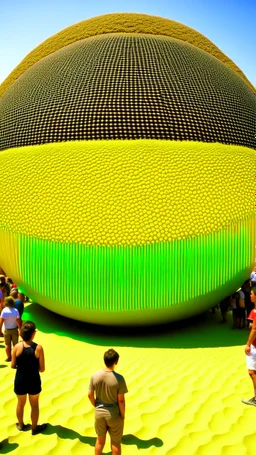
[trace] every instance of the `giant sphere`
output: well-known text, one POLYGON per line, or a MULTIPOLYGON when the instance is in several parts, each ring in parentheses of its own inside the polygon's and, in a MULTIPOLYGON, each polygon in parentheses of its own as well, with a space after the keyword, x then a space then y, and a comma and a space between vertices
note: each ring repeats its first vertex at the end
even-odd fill
POLYGON ((160 323, 189 317, 207 309, 238 288, 248 276, 255 257, 255 157, 256 106, 254 89, 236 65, 200 33, 174 21, 151 16, 124 13, 97 17, 72 26, 48 39, 26 57, 0 87, 0 140, 1 194, 4 201, 0 207, 0 265, 31 298, 52 311, 77 320, 110 325, 131 325, 160 323))

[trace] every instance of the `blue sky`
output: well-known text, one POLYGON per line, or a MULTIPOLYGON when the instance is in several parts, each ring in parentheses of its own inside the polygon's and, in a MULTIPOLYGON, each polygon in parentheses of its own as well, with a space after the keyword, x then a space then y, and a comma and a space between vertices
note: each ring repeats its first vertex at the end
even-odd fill
POLYGON ((98 15, 115 12, 133 12, 149 14, 165 17, 185 24, 195 29, 212 41, 237 64, 254 86, 256 86, 256 65, 255 61, 256 53, 256 0, 131 0, 127 1, 105 0, 92 1, 80 0, 0 0, 0 84, 8 75, 29 52, 39 44, 52 35, 73 24, 98 15))

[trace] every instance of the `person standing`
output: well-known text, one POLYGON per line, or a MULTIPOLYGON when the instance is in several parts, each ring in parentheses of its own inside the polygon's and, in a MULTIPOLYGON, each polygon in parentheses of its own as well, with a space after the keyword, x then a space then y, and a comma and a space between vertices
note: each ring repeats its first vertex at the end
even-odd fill
POLYGON ((221 301, 219 305, 221 313, 222 319, 221 323, 226 323, 227 321, 226 317, 228 310, 231 305, 231 296, 229 296, 227 297, 221 301))
POLYGON ((245 327, 245 296, 244 292, 240 289, 238 292, 239 297, 238 300, 238 312, 237 310, 238 318, 237 316, 238 322, 238 328, 241 329, 245 327))
POLYGON ((10 289, 10 293, 12 289, 17 288, 17 286, 10 277, 6 277, 6 281, 8 284, 10 289))
MULTIPOLYGON (((246 280, 241 287, 241 289, 243 292, 245 296, 245 304, 247 320, 248 322, 248 317, 253 309, 254 309, 254 305, 250 298, 251 289, 250 284, 250 280, 246 280)), ((249 326, 250 325, 247 325, 247 329, 249 326)))
POLYGON ((2 327, 4 322, 5 328, 4 335, 6 355, 7 355, 6 361, 8 362, 11 361, 11 351, 12 345, 15 346, 18 342, 18 336, 19 338, 18 330, 21 326, 21 321, 20 316, 18 311, 15 307, 15 300, 11 296, 4 298, 4 304, 5 306, 1 312, 0 319, 0 334, 2 331, 2 327))
MULTIPOLYGON (((1 288, 0 289, 0 314, 1 314, 3 307, 4 300, 3 295, 1 288)), ((0 331, 0 337, 3 337, 4 335, 1 329, 0 331)))
POLYGON ((104 353, 105 368, 98 371, 91 377, 89 388, 88 397, 91 403, 95 408, 95 429, 97 434, 97 438, 95 446, 95 455, 101 455, 105 444, 107 431, 109 432, 111 444, 112 455, 121 455, 121 441, 123 433, 125 414, 125 395, 128 391, 124 377, 114 371, 119 359, 119 355, 114 349, 110 349, 104 353))
POLYGON ((0 310, 1 312, 4 306, 4 299, 9 296, 10 292, 10 288, 9 285, 6 281, 6 279, 4 275, 0 275, 0 290, 2 295, 0 303, 0 310))
POLYGON ((19 312, 21 320, 24 310, 24 301, 25 297, 23 293, 18 292, 18 289, 13 289, 10 295, 14 298, 15 302, 15 307, 19 312))
MULTIPOLYGON (((256 312, 252 311, 250 315, 252 322, 251 331, 246 345, 244 349, 246 356, 246 363, 248 370, 248 372, 252 380, 253 384, 254 391, 254 395, 251 399, 247 400, 243 399, 242 401, 244 404, 256 406, 256 312)), ((256 308, 256 288, 252 288, 250 297, 256 308)))
POLYGON ((8 297, 10 294, 10 286, 6 279, 6 277, 4 275, 0 275, 0 286, 2 291, 4 295, 4 297, 8 297))
POLYGON ((233 324, 232 328, 235 329, 239 328, 238 327, 238 320, 239 322, 238 315, 238 304, 239 296, 238 291, 231 296, 231 304, 232 314, 233 324))
POLYGON ((36 325, 31 321, 24 321, 21 327, 20 332, 23 341, 14 346, 11 367, 16 369, 16 373, 14 383, 14 391, 16 394, 18 401, 16 411, 18 422, 16 426, 19 431, 25 430, 27 426, 25 425, 23 420, 24 408, 28 394, 31 409, 32 435, 36 435, 42 432, 46 428, 47 424, 38 425, 39 411, 39 397, 41 390, 41 382, 40 373, 45 371, 44 351, 42 346, 37 344, 33 340, 36 333, 36 325))

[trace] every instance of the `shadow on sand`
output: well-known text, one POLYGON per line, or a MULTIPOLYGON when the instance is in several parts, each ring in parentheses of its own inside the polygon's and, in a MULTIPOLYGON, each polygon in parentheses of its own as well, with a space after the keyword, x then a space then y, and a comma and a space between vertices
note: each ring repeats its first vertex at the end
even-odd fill
MULTIPOLYGON (((52 425, 48 423, 46 428, 42 434, 49 435, 56 434, 59 438, 64 439, 72 439, 70 440, 78 439, 81 443, 95 447, 96 437, 84 436, 77 432, 66 427, 59 425, 52 425)), ((128 434, 123 436, 122 440, 122 444, 127 445, 136 445, 138 449, 144 449, 152 447, 150 446, 160 447, 163 445, 163 441, 156 437, 149 440, 144 440, 137 437, 131 434, 128 434)))
POLYGON ((25 311, 23 315, 23 320, 31 320, 35 322, 39 330, 45 333, 53 333, 61 336, 65 336, 91 344, 103 346, 141 347, 154 348, 200 348, 219 347, 243 345, 248 335, 248 330, 231 330, 231 313, 228 314, 228 321, 225 325, 220 323, 221 317, 218 309, 215 314, 209 311, 198 316, 187 320, 169 324, 146 327, 115 327, 95 325, 69 319, 56 314, 35 303, 31 303, 26 305, 25 311))
POLYGON ((1 441, 0 442, 0 453, 2 454, 6 454, 11 452, 19 447, 20 446, 16 443, 11 443, 7 440, 9 439, 7 438, 1 441))

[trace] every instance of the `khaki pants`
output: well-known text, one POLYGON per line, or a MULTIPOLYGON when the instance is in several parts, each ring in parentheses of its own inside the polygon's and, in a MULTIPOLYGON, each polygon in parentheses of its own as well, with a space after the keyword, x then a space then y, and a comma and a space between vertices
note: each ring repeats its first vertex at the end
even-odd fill
POLYGON ((11 342, 14 346, 15 345, 18 343, 18 336, 19 338, 18 329, 16 328, 12 329, 5 329, 4 336, 5 344, 7 345, 11 345, 11 342))
POLYGON ((110 414, 107 410, 102 408, 98 409, 96 407, 95 412, 95 431, 98 436, 104 436, 108 431, 112 443, 117 443, 117 444, 121 443, 123 432, 124 424, 124 420, 119 416, 111 418, 110 414))

